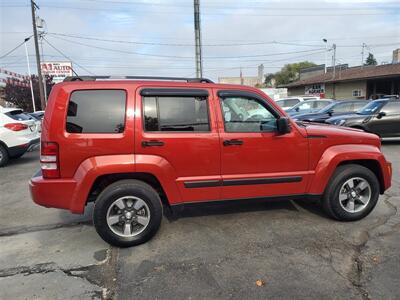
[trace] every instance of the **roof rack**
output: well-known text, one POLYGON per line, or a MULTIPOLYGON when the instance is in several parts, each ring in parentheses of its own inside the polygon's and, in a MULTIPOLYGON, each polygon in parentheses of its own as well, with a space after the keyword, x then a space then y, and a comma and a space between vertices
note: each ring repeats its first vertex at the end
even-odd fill
POLYGON ((117 80, 121 79, 134 80, 152 80, 173 81, 184 81, 188 82, 211 83, 215 83, 209 79, 205 78, 197 78, 175 77, 166 77, 144 76, 68 76, 63 80, 64 82, 71 81, 95 81, 99 79, 102 80, 112 79, 117 80))

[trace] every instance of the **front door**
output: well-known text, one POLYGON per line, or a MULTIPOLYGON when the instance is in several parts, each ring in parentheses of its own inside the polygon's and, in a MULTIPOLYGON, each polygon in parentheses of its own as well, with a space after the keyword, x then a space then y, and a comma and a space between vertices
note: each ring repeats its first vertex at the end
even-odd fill
POLYGON ((219 90, 215 96, 219 102, 218 109, 220 137, 222 146, 221 159, 222 190, 221 199, 228 199, 283 196, 288 195, 304 195, 309 175, 308 168, 308 141, 294 126, 289 134, 279 135, 277 132, 276 119, 280 117, 280 113, 271 106, 258 94, 245 93, 240 91, 229 91, 219 90))
POLYGON ((375 115, 368 125, 370 130, 375 133, 378 134, 382 137, 396 137, 400 136, 400 101, 390 101, 385 105, 384 105, 379 114, 375 115))

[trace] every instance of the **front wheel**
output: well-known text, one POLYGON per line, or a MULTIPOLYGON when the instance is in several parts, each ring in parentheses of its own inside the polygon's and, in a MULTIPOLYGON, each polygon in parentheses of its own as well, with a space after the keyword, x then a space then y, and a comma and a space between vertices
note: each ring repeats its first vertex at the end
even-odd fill
POLYGON ((120 247, 128 247, 141 244, 151 239, 158 230, 162 219, 162 205, 159 197, 157 193, 152 187, 145 183, 137 180, 122 180, 116 182, 105 188, 98 198, 95 203, 93 219, 96 230, 104 240, 112 245, 120 247))
POLYGON ((378 202, 380 188, 378 180, 373 172, 367 168, 359 165, 351 164, 338 167, 331 179, 325 191, 322 202, 323 208, 328 215, 335 219, 342 221, 354 221, 359 220, 367 216, 373 209, 378 202))

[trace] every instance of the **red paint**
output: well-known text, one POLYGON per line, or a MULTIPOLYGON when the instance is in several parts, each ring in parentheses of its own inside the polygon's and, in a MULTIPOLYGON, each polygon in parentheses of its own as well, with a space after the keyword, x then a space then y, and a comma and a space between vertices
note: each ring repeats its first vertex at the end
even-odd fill
POLYGON ((94 182, 99 176, 122 173, 149 173, 156 177, 162 186, 170 204, 230 199, 303 194, 322 194, 337 165, 344 161, 355 160, 373 160, 378 162, 381 169, 385 190, 390 187, 391 169, 380 150, 380 142, 377 136, 359 131, 331 126, 313 125, 303 128, 292 122, 292 131, 284 136, 273 133, 228 133, 224 131, 222 115, 217 92, 222 89, 247 91, 260 95, 284 116, 284 112, 267 96, 257 89, 243 86, 195 83, 141 81, 84 81, 57 84, 52 90, 43 121, 42 142, 55 142, 58 146, 57 159, 59 178, 46 179, 41 175, 31 178, 30 187, 33 200, 40 205, 68 209, 75 213, 82 213, 94 182), (169 133, 159 132, 147 133, 143 131, 142 117, 142 105, 140 90, 145 87, 176 88, 199 88, 209 90, 210 133, 169 133), (115 134, 73 134, 65 132, 66 110, 70 93, 78 89, 124 89, 127 94, 127 112, 124 132, 115 134), (297 182, 266 184, 238 185, 220 185, 211 187, 186 188, 183 182, 210 181, 222 182, 223 180, 284 177, 301 176, 302 180, 297 182), (142 141, 151 139, 164 141, 164 147, 142 147, 142 141), (226 139, 241 139, 245 143, 240 146, 224 147, 221 142, 226 139))

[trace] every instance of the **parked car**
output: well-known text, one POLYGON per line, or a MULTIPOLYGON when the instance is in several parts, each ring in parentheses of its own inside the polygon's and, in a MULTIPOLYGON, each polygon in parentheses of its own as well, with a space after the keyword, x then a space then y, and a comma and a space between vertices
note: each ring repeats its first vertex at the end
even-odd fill
POLYGON ((30 179, 30 189, 34 202, 43 206, 67 209, 74 213, 83 213, 88 202, 94 202, 93 222, 99 235, 110 244, 125 247, 146 242, 156 233, 160 225, 164 208, 178 213, 184 206, 240 199, 244 201, 276 199, 319 199, 328 216, 343 221, 358 220, 368 215, 376 205, 380 195, 391 186, 391 166, 380 150, 380 139, 375 135, 351 129, 308 123, 297 123, 290 119, 276 103, 258 89, 250 87, 215 84, 206 79, 159 78, 128 80, 99 80, 73 77, 70 81, 57 84, 52 88, 45 114, 41 137, 41 170, 30 179), (255 114, 248 112, 256 110, 264 112, 255 114))
POLYGON ((297 115, 295 116, 295 120, 301 121, 305 121, 323 123, 328 119, 334 116, 339 116, 354 113, 356 112, 368 103, 364 100, 342 100, 340 101, 334 102, 330 104, 318 111, 313 113, 308 113, 297 115))
POLYGON ((368 132, 374 133, 382 137, 400 137, 400 101, 398 100, 379 99, 372 101, 367 105, 356 113, 354 114, 343 116, 339 116, 328 119, 326 122, 330 124, 361 129, 368 132))
POLYGON ((35 119, 40 121, 42 120, 44 115, 44 111, 38 111, 34 112, 28 114, 30 115, 35 118, 35 119))
POLYGON ((0 167, 6 166, 10 158, 18 158, 33 147, 39 145, 40 138, 37 126, 34 121, 29 115, 24 113, 22 110, 13 108, 6 108, 0 107, 0 167))
POLYGON ((306 96, 302 97, 292 97, 280 99, 275 102, 282 108, 285 109, 289 109, 301 102, 309 100, 317 100, 320 98, 316 96, 306 96))
POLYGON ((309 100, 302 102, 299 103, 290 109, 285 110, 288 115, 292 117, 303 114, 314 113, 319 111, 336 101, 329 99, 322 99, 320 100, 309 100))
POLYGON ((35 111, 37 112, 29 113, 28 113, 30 117, 34 119, 37 126, 38 133, 39 132, 41 132, 41 125, 44 114, 44 111, 35 111))

